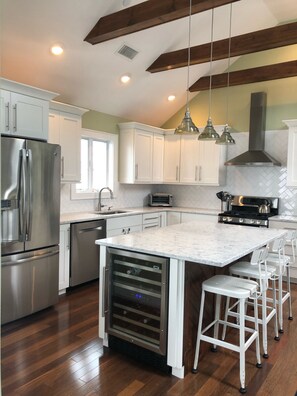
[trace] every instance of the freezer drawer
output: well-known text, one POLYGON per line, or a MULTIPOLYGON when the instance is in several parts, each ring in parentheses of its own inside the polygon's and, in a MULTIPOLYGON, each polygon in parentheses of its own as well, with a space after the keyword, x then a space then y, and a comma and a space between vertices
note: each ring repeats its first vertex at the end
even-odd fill
POLYGON ((1 263, 2 273, 1 286, 2 298, 1 302, 2 316, 1 320, 2 324, 15 320, 28 315, 55 304, 58 300, 59 253, 59 246, 48 249, 42 249, 34 251, 2 257, 2 265, 1 263))
POLYGON ((71 224, 71 233, 70 256, 70 286, 75 286, 99 278, 99 246, 95 244, 95 240, 106 238, 106 220, 96 220, 94 221, 90 221, 71 224))

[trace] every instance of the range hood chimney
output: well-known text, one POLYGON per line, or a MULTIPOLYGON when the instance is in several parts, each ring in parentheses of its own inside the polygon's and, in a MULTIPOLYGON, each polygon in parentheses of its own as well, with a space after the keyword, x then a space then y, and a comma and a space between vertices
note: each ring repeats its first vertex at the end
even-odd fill
POLYGON ((266 111, 266 92, 256 92, 251 94, 250 120, 249 141, 249 149, 245 152, 232 159, 225 162, 225 165, 246 166, 281 166, 281 164, 267 153, 264 151, 265 145, 265 133, 266 111))

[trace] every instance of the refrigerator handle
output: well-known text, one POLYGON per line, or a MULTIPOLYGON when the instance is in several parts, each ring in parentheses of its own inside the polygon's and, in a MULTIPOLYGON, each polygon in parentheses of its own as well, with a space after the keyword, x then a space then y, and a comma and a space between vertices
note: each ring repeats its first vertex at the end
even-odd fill
POLYGON ((26 231, 25 232, 26 218, 26 187, 27 189, 26 180, 26 149, 21 149, 20 152, 20 164, 19 185, 19 239, 22 243, 23 242, 25 241, 25 237, 26 231))
POLYGON ((28 149, 26 154, 27 160, 27 172, 26 176, 27 182, 27 186, 26 207, 26 241, 30 241, 31 240, 32 228, 32 209, 33 203, 32 205, 33 199, 32 178, 32 153, 31 149, 28 149))

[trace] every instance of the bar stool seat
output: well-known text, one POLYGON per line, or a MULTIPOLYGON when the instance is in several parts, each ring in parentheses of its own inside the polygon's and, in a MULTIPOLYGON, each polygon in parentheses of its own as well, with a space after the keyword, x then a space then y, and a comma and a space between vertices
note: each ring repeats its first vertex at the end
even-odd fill
MULTIPOLYGON (((268 248, 265 248, 262 258, 262 262, 257 265, 254 261, 255 257, 252 256, 251 261, 241 261, 236 263, 229 268, 230 275, 242 278, 251 278, 259 282, 261 293, 261 297, 257 306, 261 307, 262 315, 258 320, 262 327, 262 333, 263 355, 264 358, 268 358, 267 326, 270 320, 274 317, 275 340, 279 341, 277 312, 276 291, 277 268, 273 265, 267 265, 266 262, 268 254, 268 248), (268 283, 270 279, 272 282, 272 288, 273 294, 272 305, 269 304, 270 300, 267 296, 268 283)), ((232 316, 238 318, 238 313, 234 311, 237 303, 233 304, 230 308, 230 299, 227 298, 225 316, 226 321, 228 316, 232 316)), ((251 316, 246 315, 248 320, 254 321, 254 318, 251 316)), ((226 325, 223 330, 223 339, 225 338, 226 330, 226 325)))
POLYGON ((246 393, 245 380, 245 353, 254 340, 256 343, 256 353, 257 367, 261 367, 260 347, 259 342, 258 317, 258 312, 257 299, 259 296, 259 287, 258 283, 252 280, 236 278, 228 275, 217 275, 203 282, 198 326, 196 346, 194 362, 192 372, 197 374, 198 370, 199 351, 200 349, 200 342, 203 341, 213 344, 214 349, 219 346, 238 352, 240 356, 240 393, 246 393), (239 302, 239 315, 240 319, 238 324, 220 319, 221 305, 221 296, 226 296, 230 298, 236 298, 239 302), (205 298, 207 292, 216 295, 215 314, 215 319, 208 325, 202 329, 205 298), (239 340, 238 344, 233 343, 222 340, 218 338, 219 328, 219 324, 230 326, 235 329, 239 330, 239 340), (254 298, 254 328, 245 326, 245 303, 248 298, 254 298), (214 331, 213 336, 205 334, 213 327, 214 331))

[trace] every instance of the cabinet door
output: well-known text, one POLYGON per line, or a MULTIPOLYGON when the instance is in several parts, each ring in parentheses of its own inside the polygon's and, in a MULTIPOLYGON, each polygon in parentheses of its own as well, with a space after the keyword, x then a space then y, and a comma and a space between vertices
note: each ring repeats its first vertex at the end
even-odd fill
POLYGON ((204 141, 206 142, 199 141, 199 160, 198 183, 201 184, 208 184, 219 185, 220 158, 220 146, 216 145, 214 141, 204 141))
POLYGON ((60 241, 59 264, 59 292, 60 294, 64 292, 67 287, 69 287, 69 263, 70 241, 70 224, 65 224, 60 226, 60 241))
POLYGON ((199 142, 196 136, 182 136, 181 139, 180 167, 180 183, 189 183, 194 184, 198 182, 199 160, 199 142))
POLYGON ((0 129, 1 133, 10 133, 10 127, 11 129, 10 120, 11 115, 10 96, 10 91, 0 90, 0 129))
POLYGON ((59 112, 57 112, 51 111, 49 114, 49 127, 48 142, 51 143, 56 144, 60 144, 60 117, 59 112))
POLYGON ((174 135, 167 135, 164 139, 164 174, 163 176, 164 182, 168 182, 175 183, 179 181, 180 161, 180 136, 174 135))
POLYGON ((152 173, 153 171, 152 180, 154 182, 163 182, 163 169, 164 147, 164 137, 165 136, 161 135, 154 134, 153 141, 153 157, 152 166, 153 168, 152 173))
POLYGON ((297 185, 297 126, 293 127, 290 127, 289 133, 288 144, 288 150, 287 169, 287 186, 291 186, 296 187, 297 185))
POLYGON ((153 135, 151 134, 139 131, 135 131, 135 181, 140 182, 151 182, 152 178, 152 161, 153 139, 153 135))
POLYGON ((19 136, 37 139, 48 140, 48 119, 49 105, 47 101, 20 94, 15 93, 11 93, 11 101, 12 109, 11 120, 12 126, 11 133, 19 136))
POLYGON ((181 222, 181 214, 180 212, 168 211, 167 214, 167 226, 171 225, 178 224, 181 222))
POLYGON ((80 182, 80 141, 81 121, 81 117, 61 112, 60 113, 60 136, 61 154, 62 166, 61 170, 62 176, 62 181, 69 182, 80 182))

